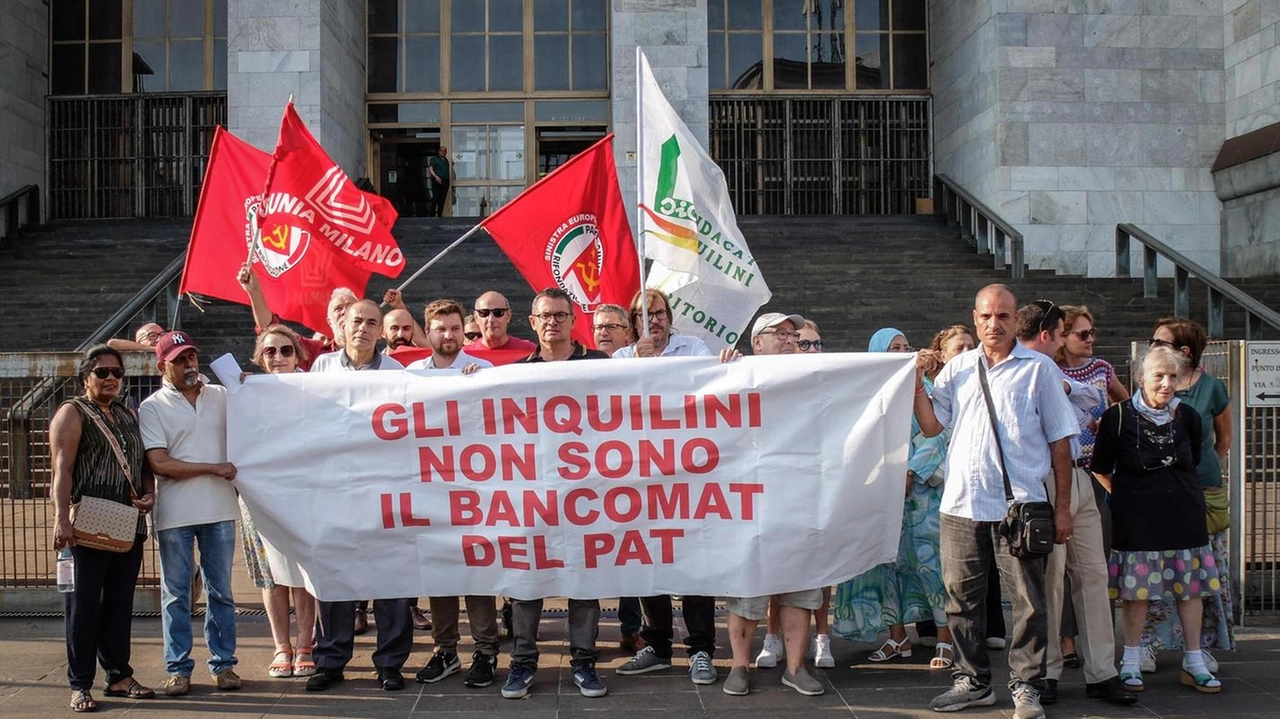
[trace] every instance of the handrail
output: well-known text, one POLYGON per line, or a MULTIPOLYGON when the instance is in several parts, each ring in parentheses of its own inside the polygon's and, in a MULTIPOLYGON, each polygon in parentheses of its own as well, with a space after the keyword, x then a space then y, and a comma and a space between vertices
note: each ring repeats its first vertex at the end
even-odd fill
POLYGON ((39 186, 35 184, 29 184, 12 192, 0 199, 0 212, 3 212, 3 232, 0 236, 10 237, 27 225, 40 224, 40 197, 39 186), (24 199, 26 204, 26 222, 20 222, 19 208, 24 199))
POLYGON ((1229 299, 1245 311, 1245 339, 1253 339, 1260 334, 1262 323, 1280 330, 1280 314, 1210 270, 1195 262, 1136 225, 1122 222, 1116 226, 1116 277, 1132 278, 1129 245, 1130 238, 1142 243, 1143 287, 1144 297, 1158 297, 1158 278, 1157 269, 1158 257, 1162 255, 1174 265, 1174 315, 1185 318, 1189 313, 1189 280, 1193 275, 1208 286, 1208 319, 1206 326, 1210 339, 1222 339, 1224 334, 1224 299, 1229 299))
MULTIPOLYGON (((185 250, 164 269, 154 277, 127 302, 109 318, 105 321, 77 347, 77 351, 83 351, 94 345, 105 341, 121 330, 129 320, 157 298, 181 273, 185 263, 186 252, 185 250)), ((166 329, 178 329, 177 312, 179 306, 175 292, 169 296, 170 302, 170 320, 166 329)))
POLYGON ((958 226, 964 239, 975 243, 979 254, 993 254, 994 269, 1009 269, 1012 280, 1023 280, 1026 272, 1023 235, 1011 225, 945 174, 936 174, 934 178, 935 196, 941 200, 941 213, 947 222, 958 226))

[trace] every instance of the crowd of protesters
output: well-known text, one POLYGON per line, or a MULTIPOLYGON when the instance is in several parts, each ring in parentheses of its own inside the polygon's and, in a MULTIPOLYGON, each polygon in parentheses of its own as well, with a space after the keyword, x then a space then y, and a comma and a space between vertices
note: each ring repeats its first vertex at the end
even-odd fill
MULTIPOLYGON (((1117 704, 1136 702, 1160 650, 1181 650, 1180 683, 1201 693, 1220 692, 1212 649, 1233 650, 1225 530, 1208 531, 1205 492, 1217 490, 1232 428, 1225 387, 1199 365, 1208 340, 1199 324, 1180 318, 1160 319, 1135 370, 1133 395, 1093 350, 1098 331, 1090 309, 1040 300, 1022 305, 1004 285, 990 285, 976 295, 970 324, 944 328, 916 354, 917 377, 898 557, 832 588, 803 586, 774 597, 721 597, 728 614, 728 674, 716 670, 716 596, 621 598, 622 646, 635 654, 613 670, 620 677, 672 669, 676 631, 673 604, 682 604, 688 677, 699 686, 720 682, 725 694, 747 696, 763 670, 783 665, 775 680, 808 697, 824 693, 824 683, 806 668, 836 666, 830 635, 878 645, 865 659, 889 664, 911 657, 916 645, 931 648, 930 669, 951 672, 952 687, 929 704, 940 713, 996 703, 989 652, 1007 649, 1015 718, 1032 719, 1056 700, 1064 667, 1083 668, 1087 697, 1117 704), (1001 529, 1011 502, 1052 504, 1054 544, 1049 555, 1014 556, 1001 529), (1120 606, 1122 652, 1116 657, 1116 606, 1120 606), (760 651, 752 653, 760 622, 767 625, 760 651), (1002 608, 1012 605, 1008 637, 1002 608)), ((277 584, 249 510, 239 503, 226 447, 226 390, 201 375, 197 341, 185 333, 146 324, 134 339, 88 349, 80 369, 83 393, 60 407, 51 425, 57 550, 69 546, 75 557, 75 588, 66 598, 68 674, 74 712, 94 711, 95 660, 106 673, 105 696, 147 700, 157 693, 135 680, 129 661, 133 589, 148 531, 159 545, 166 677, 158 690, 171 697, 188 693, 195 663, 191 630, 193 575, 198 563, 208 607, 204 623, 209 669, 219 690, 239 689, 231 566, 238 532, 249 575, 262 592, 275 649, 265 677, 305 677, 309 692, 338 685, 369 618, 359 602, 318 602, 304 589, 277 584), (125 553, 76 546, 70 507, 88 496, 138 508, 136 541, 125 553), (135 411, 121 400, 126 351, 153 351, 163 385, 135 411)), ((258 329, 252 362, 265 373, 437 370, 491 372, 504 363, 718 355, 704 341, 675 331, 669 299, 657 289, 638 292, 630 306, 604 305, 593 314, 594 349, 571 339, 576 316, 570 296, 553 287, 536 294, 528 318, 533 342, 509 333, 515 310, 500 292, 481 293, 469 310, 447 298, 426 303, 420 323, 395 290, 382 297, 389 310, 348 290, 336 291, 329 305, 330 335, 302 338, 270 312, 252 273, 240 271, 258 329)), ((465 601, 473 651, 462 681, 477 690, 501 680, 501 696, 520 699, 535 686, 542 598, 466 597, 430 597, 430 621, 413 598, 374 600, 376 680, 384 691, 403 690, 415 629, 431 628, 434 652, 414 679, 433 684, 460 672, 459 605, 465 601), (500 623, 513 638, 508 674, 499 678, 500 623)), ((597 666, 600 600, 568 600, 568 642, 574 682, 585 697, 602 697, 608 690, 597 666)), ((797 313, 761 313, 749 330, 750 352, 759 356, 826 350, 818 326, 797 313)), ((909 337, 890 326, 872 336, 869 352, 913 352, 909 337)), ((736 362, 741 354, 732 348, 718 352, 719 362, 736 362)))

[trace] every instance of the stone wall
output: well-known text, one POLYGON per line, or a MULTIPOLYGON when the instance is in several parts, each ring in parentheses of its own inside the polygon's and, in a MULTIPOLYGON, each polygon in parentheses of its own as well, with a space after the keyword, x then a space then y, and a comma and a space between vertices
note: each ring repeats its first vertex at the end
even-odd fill
POLYGON ((668 100, 692 132, 706 147, 709 133, 709 101, 707 57, 708 34, 706 0, 613 0, 611 21, 611 106, 615 159, 621 188, 633 230, 636 226, 636 104, 635 47, 645 48, 651 67, 668 100))
POLYGON ((1224 139, 1223 50, 1223 0, 983 0, 967 3, 932 2, 937 165, 1023 232, 1029 267, 1094 276, 1114 275, 1114 224, 1134 222, 1211 269, 1219 269, 1219 205, 1208 170, 1224 139))
POLYGON ((228 0, 228 130, 265 151, 273 151, 279 132, 281 114, 291 94, 301 119, 334 160, 353 178, 365 175, 364 117, 364 3, 360 0, 228 0))
POLYGON ((48 7, 39 0, 10 0, 0 5, 0 88, 0 197, 33 182, 45 190, 45 96, 48 90, 45 75, 47 71, 48 7))

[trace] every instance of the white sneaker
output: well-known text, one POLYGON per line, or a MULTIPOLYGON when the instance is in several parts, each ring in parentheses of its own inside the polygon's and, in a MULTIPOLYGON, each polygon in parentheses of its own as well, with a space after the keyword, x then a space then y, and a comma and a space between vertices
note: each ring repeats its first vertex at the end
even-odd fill
POLYGON ((755 661, 757 668, 774 668, 784 656, 784 646, 778 635, 772 634, 766 634, 762 648, 755 661))
POLYGON ((813 640, 814 652, 814 666, 820 668, 835 668, 835 661, 831 649, 829 636, 825 634, 815 635, 813 640))
POLYGON ((1148 674, 1155 673, 1157 669, 1156 655, 1156 651, 1154 647, 1150 645, 1143 645, 1141 649, 1140 662, 1140 669, 1143 674, 1148 674))

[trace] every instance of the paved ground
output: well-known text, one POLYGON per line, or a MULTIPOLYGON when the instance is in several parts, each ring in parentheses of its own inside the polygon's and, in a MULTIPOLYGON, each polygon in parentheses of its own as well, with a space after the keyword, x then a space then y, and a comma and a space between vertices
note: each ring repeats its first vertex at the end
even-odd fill
MULTIPOLYGON (((937 717, 926 708, 929 698, 949 685, 947 673, 929 671, 926 651, 894 666, 871 665, 864 661, 869 647, 836 640, 837 669, 812 671, 826 683, 828 693, 818 698, 805 698, 780 685, 780 669, 755 672, 753 694, 744 698, 723 695, 719 684, 699 688, 688 681, 682 661, 669 671, 635 677, 618 677, 611 671, 626 659, 616 647, 617 627, 613 612, 607 612, 601 628, 601 673, 611 692, 603 699, 585 699, 578 694, 569 675, 562 619, 549 613, 542 624, 544 658, 530 697, 519 701, 502 700, 497 685, 483 690, 466 690, 459 675, 430 686, 411 683, 403 693, 387 693, 376 688, 371 674, 372 633, 360 638, 347 682, 325 694, 305 693, 302 679, 271 680, 265 674, 272 647, 265 616, 243 616, 240 622, 240 671, 246 686, 239 692, 216 692, 206 672, 198 669, 190 696, 142 702, 99 698, 102 716, 160 717, 405 717, 432 714, 462 717, 518 717, 522 719, 565 719, 590 716, 651 717, 671 711, 683 717, 804 717, 848 716, 890 718, 937 717)), ((1049 708, 1049 717, 1210 717, 1214 719, 1280 717, 1280 627, 1273 625, 1240 629, 1238 653, 1220 656, 1223 693, 1217 696, 1200 695, 1178 684, 1175 653, 1161 654, 1162 670, 1148 678, 1148 688, 1138 705, 1120 709, 1085 697, 1081 672, 1069 670, 1064 676, 1058 705, 1049 708)), ((0 718, 19 719, 69 716, 61 619, 0 619, 0 718)), ((135 619, 134 665, 138 679, 153 686, 164 679, 159 619, 135 619)), ((1012 703, 1002 689, 999 704, 986 710, 969 710, 957 716, 976 719, 1012 716, 1012 703)), ((425 663, 431 650, 429 632, 421 632, 408 668, 410 675, 425 663)), ((721 630, 721 655, 716 662, 722 679, 728 670, 727 641, 721 630)), ((997 653, 997 676, 1004 675, 1003 653, 997 653)), ((203 654, 201 640, 197 639, 197 658, 203 654)), ((459 649, 469 656, 471 649, 466 643, 459 649)), ((500 659, 505 676, 506 654, 500 659)))

